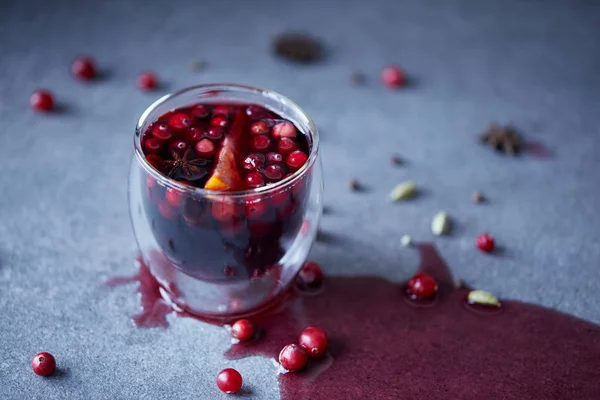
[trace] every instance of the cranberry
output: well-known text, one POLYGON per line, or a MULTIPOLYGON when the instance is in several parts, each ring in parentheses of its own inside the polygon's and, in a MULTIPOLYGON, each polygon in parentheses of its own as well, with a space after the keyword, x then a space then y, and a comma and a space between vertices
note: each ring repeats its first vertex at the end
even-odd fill
POLYGON ((288 155, 299 148, 295 141, 289 138, 281 138, 277 144, 277 151, 284 156, 288 155))
POLYGON ((215 146, 213 142, 212 142, 208 139, 201 139, 195 146, 195 151, 199 157, 206 158, 210 158, 215 152, 215 146))
POLYGON ((237 392, 242 388, 243 380, 241 374, 236 370, 232 368, 228 368, 219 372, 217 379, 217 385, 221 391, 228 394, 232 394, 237 392))
POLYGON ((257 121, 251 125, 250 130, 252 134, 257 135, 267 134, 270 130, 271 128, 267 122, 263 121, 257 121))
POLYGON ((259 219, 261 217, 267 212, 268 208, 266 201, 259 199, 255 199, 255 200, 247 202, 245 206, 246 212, 246 217, 251 220, 255 219, 259 219))
POLYGON ((283 157, 281 154, 274 152, 270 152, 266 154, 266 161, 268 165, 275 164, 283 164, 283 157))
POLYGON ((327 349, 328 343, 328 338, 325 332, 321 329, 317 327, 310 326, 303 330, 300 335, 298 344, 305 349, 310 357, 319 357, 323 355, 327 349))
POLYGON ((302 267, 298 274, 298 282, 301 286, 308 287, 318 287, 322 282, 324 276, 321 267, 318 263, 310 261, 306 261, 302 267))
POLYGON ((223 222, 229 222, 235 219, 239 216, 238 205, 234 203, 226 201, 215 201, 212 205, 211 209, 213 217, 217 220, 223 222))
POLYGON ((303 369, 306 365, 308 361, 308 356, 306 351, 301 347, 295 344, 289 344, 282 349, 279 355, 279 361, 282 366, 286 369, 290 371, 299 371, 303 369))
POLYGON ((282 208, 288 205, 288 203, 290 199, 290 192, 287 190, 283 190, 279 192, 272 195, 269 199, 271 203, 271 204, 277 208, 282 208))
POLYGON ((214 117, 210 120, 210 125, 214 127, 221 127, 223 128, 228 126, 229 122, 227 118, 223 116, 219 115, 214 117))
POLYGON ((186 131, 185 136, 186 139, 191 142, 197 142, 201 140, 204 136, 204 133, 200 128, 196 127, 191 127, 186 131))
POLYGON ((55 359, 50 353, 46 352, 42 352, 35 355, 32 361, 32 368, 35 374, 42 376, 49 376, 54 372, 56 368, 56 364, 55 359))
POLYGON ((150 154, 146 156, 146 158, 150 165, 151 165, 156 169, 160 171, 164 166, 163 159, 159 156, 155 154, 150 154))
POLYGON ((402 86, 406 83, 406 77, 404 72, 399 66, 393 65, 389 65, 384 68, 381 73, 381 79, 384 84, 388 87, 392 88, 396 88, 402 86))
POLYGON ((153 188, 155 187, 157 183, 156 179, 155 179, 150 175, 148 175, 146 179, 146 186, 149 188, 153 188))
POLYGON ((213 114, 212 112, 213 117, 217 116, 218 115, 226 117, 226 118, 232 115, 234 111, 232 107, 223 105, 217 105, 213 110, 213 114))
POLYGON ((158 209, 160 213, 165 219, 170 220, 174 219, 177 215, 176 209, 169 204, 169 202, 162 200, 164 201, 160 201, 158 205, 158 209))
POLYGON ((190 146, 188 142, 181 140, 174 140, 169 143, 169 147, 170 151, 180 155, 184 153, 185 153, 185 151, 189 149, 190 146))
POLYGON ((191 115, 195 118, 200 120, 205 119, 209 117, 211 111, 209 107, 205 105, 196 105, 191 111, 191 115))
POLYGON ((150 72, 145 72, 141 74, 140 74, 137 79, 137 85, 139 89, 146 91, 152 90, 156 88, 157 86, 157 79, 154 73, 150 72))
POLYGON ((265 157, 263 154, 259 153, 251 153, 244 159, 243 164, 244 169, 248 170, 249 171, 255 171, 262 168, 264 166, 265 162, 265 157))
POLYGON ((46 112, 51 111, 54 107, 54 101, 53 96, 48 90, 39 89, 34 92, 30 97, 29 101, 32 108, 36 111, 42 112, 46 112))
POLYGON ((305 163, 307 161, 308 157, 304 152, 298 150, 293 152, 288 156, 286 160, 286 164, 290 169, 295 171, 296 170, 300 169, 305 163))
POLYGON ((482 233, 484 234, 479 235, 476 240, 476 244, 479 249, 484 252, 489 253, 493 251, 495 247, 495 242, 494 237, 487 233, 482 233))
POLYGON ((169 118, 168 125, 173 129, 179 131, 192 127, 192 118, 188 114, 182 113, 176 113, 169 118))
POLYGON ((256 172, 250 172, 246 177, 246 183, 249 188, 256 188, 261 187, 265 185, 265 181, 262 174, 260 172, 254 171, 256 172))
POLYGON ((160 152, 162 145, 156 138, 151 137, 151 138, 146 139, 144 143, 144 147, 148 153, 153 154, 160 152))
POLYGON ((237 339, 241 341, 247 341, 253 338, 254 334, 254 327, 251 322, 247 319, 242 319, 237 321, 232 325, 231 332, 232 336, 237 339))
POLYGON ((224 135, 224 129, 219 127, 210 127, 206 133, 207 138, 216 141, 220 140, 224 135))
POLYGON ((182 202, 182 193, 176 189, 171 188, 167 188, 165 195, 165 198, 169 204, 170 204, 174 207, 180 207, 182 202))
POLYGON ((85 80, 90 80, 94 79, 96 75, 95 64, 94 60, 92 58, 85 56, 81 56, 74 60, 71 66, 71 71, 74 76, 80 79, 85 80))
POLYGON ((253 151, 257 151, 262 152, 266 151, 270 146, 271 145, 271 141, 268 136, 264 135, 258 135, 251 138, 250 146, 253 151))
POLYGON ((168 125, 166 124, 158 124, 153 128, 152 132, 152 136, 157 140, 163 143, 164 143, 170 140, 173 136, 171 131, 168 125))
POLYGON ((427 274, 423 273, 416 273, 408 282, 408 288, 411 295, 418 299, 427 299, 433 297, 436 293, 438 289, 438 286, 434 278, 427 274))
POLYGON ((278 139, 285 137, 294 139, 296 136, 296 130, 294 126, 291 122, 285 121, 286 122, 281 122, 274 126, 272 134, 273 138, 278 139))
POLYGON ((278 181, 282 179, 285 173, 282 166, 277 164, 273 164, 266 167, 265 168, 263 172, 264 172, 265 177, 271 181, 278 181))
POLYGON ((246 115, 251 118, 254 119, 259 119, 267 116, 268 112, 267 110, 259 106, 255 105, 251 105, 246 108, 246 115))

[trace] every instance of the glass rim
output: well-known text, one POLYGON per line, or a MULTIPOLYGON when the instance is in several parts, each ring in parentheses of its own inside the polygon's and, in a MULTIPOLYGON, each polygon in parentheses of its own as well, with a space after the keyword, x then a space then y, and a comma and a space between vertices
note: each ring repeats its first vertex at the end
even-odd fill
POLYGON ((259 194, 263 195, 275 192, 293 184, 302 178, 311 168, 317 159, 319 148, 319 134, 315 124, 308 114, 298 105, 290 99, 279 93, 271 90, 245 85, 230 83, 215 83, 211 84, 205 84, 188 87, 163 96, 151 104, 141 115, 136 125, 134 136, 134 152, 138 161, 146 171, 163 186, 174 188, 182 192, 198 195, 219 197, 224 196, 232 198, 250 196, 259 194), (234 191, 214 190, 209 190, 181 183, 163 174, 150 164, 144 155, 141 143, 143 125, 146 123, 151 113, 166 102, 176 97, 192 91, 203 90, 207 91, 228 89, 232 92, 245 92, 273 98, 279 102, 283 102, 295 109, 308 121, 309 134, 312 140, 309 157, 307 161, 302 167, 286 178, 274 184, 252 189, 234 191))

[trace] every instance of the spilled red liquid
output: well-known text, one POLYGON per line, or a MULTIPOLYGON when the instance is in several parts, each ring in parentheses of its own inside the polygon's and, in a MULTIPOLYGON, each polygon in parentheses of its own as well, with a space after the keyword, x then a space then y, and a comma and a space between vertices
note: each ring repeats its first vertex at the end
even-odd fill
MULTIPOLYGON (((454 289, 451 273, 432 245, 421 245, 421 270, 435 277, 440 287, 439 294, 433 304, 421 307, 406 301, 403 292, 404 286, 375 277, 331 277, 325 281, 324 291, 316 295, 296 296, 283 311, 275 315, 260 315, 252 320, 264 331, 259 340, 233 345, 226 355, 229 359, 258 355, 275 358, 284 345, 295 342, 302 329, 309 325, 319 326, 329 333, 330 346, 327 356, 320 361, 310 363, 306 371, 279 375, 282 399, 482 399, 600 399, 600 326, 539 306, 512 301, 503 301, 500 312, 472 312, 464 302, 468 289, 454 289)), ((146 280, 147 270, 142 264, 139 275, 131 279, 140 282, 143 312, 135 319, 139 326, 162 326, 167 310, 151 302, 166 304, 159 298, 157 286, 146 280)))

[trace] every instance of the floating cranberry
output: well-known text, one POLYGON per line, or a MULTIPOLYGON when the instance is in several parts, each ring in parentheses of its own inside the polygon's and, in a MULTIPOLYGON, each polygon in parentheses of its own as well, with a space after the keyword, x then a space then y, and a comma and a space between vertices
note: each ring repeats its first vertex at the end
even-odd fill
POLYGON ((96 74, 95 61, 90 57, 84 56, 80 56, 74 60, 71 66, 71 71, 74 76, 80 79, 85 80, 91 80, 95 78, 96 74))
POLYGON ((160 201, 158 205, 158 209, 160 213, 165 219, 170 220, 174 219, 177 215, 177 212, 175 208, 171 206, 169 202, 164 200, 160 201))
POLYGON ((286 156, 298 149, 298 146, 294 140, 289 138, 283 138, 278 141, 277 146, 277 151, 284 156, 286 156))
POLYGON ((256 188, 261 187, 265 185, 265 181, 262 174, 260 172, 254 171, 256 172, 250 172, 246 177, 246 183, 248 187, 253 189, 256 188))
POLYGON ((261 199, 257 199, 255 200, 246 202, 245 207, 245 214, 247 218, 251 220, 258 219, 263 216, 264 216, 268 209, 267 202, 261 199))
POLYGON ((263 154, 259 153, 251 153, 244 159, 243 164, 244 169, 248 170, 249 171, 255 171, 262 168, 264 166, 265 162, 265 157, 263 154))
POLYGON ((271 140, 268 136, 264 135, 256 135, 251 138, 250 144, 250 148, 254 151, 264 152, 265 151, 269 148, 271 144, 271 140))
POLYGON ((31 365, 34 373, 40 376, 49 376, 54 372, 56 368, 56 364, 55 359, 50 353, 46 352, 40 352, 34 356, 31 365))
POLYGON ((186 150, 188 150, 190 146, 188 142, 181 140, 174 140, 169 143, 169 150, 177 154, 184 154, 186 150))
POLYGON ((388 87, 392 88, 396 88, 402 86, 406 83, 406 77, 404 72, 399 66, 393 65, 389 65, 384 68, 381 73, 381 79, 384 84, 388 87))
POLYGON ((165 143, 171 139, 173 135, 171 131, 171 130, 167 124, 157 124, 152 130, 152 135, 154 138, 162 143, 165 143))
POLYGON ((233 202, 223 201, 215 201, 211 207, 212 214, 215 219, 222 222, 227 222, 231 221, 235 219, 239 216, 239 206, 233 202))
POLYGON ((283 137, 292 138, 292 139, 296 137, 296 129, 292 123, 288 121, 284 121, 277 124, 273 127, 272 136, 277 140, 283 138, 283 137))
POLYGON ((214 141, 218 141, 219 140, 224 136, 225 132, 223 128, 219 127, 210 127, 207 131, 206 133, 206 137, 214 141))
POLYGON ((156 186, 157 182, 155 178, 154 178, 150 175, 148 175, 146 179, 146 185, 148 188, 152 188, 156 186))
POLYGON ((176 189, 171 188, 167 188, 166 192, 165 193, 165 198, 169 204, 173 205, 172 206, 177 208, 181 206, 182 200, 182 192, 181 192, 176 189))
POLYGON ((30 97, 29 101, 31 106, 35 111, 42 112, 47 112, 51 111, 54 107, 54 101, 53 96, 48 90, 39 89, 34 92, 30 97))
POLYGON ((495 242, 494 237, 487 233, 483 233, 477 237, 476 242, 477 247, 482 251, 487 253, 491 253, 494 250, 495 246, 495 242))
POLYGON ((434 296, 438 290, 438 286, 434 278, 427 274, 423 273, 416 273, 408 282, 408 289, 411 295, 418 299, 428 299, 434 296))
POLYGON ((253 135, 260 135, 269 133, 271 129, 270 125, 267 122, 263 121, 257 121, 251 125, 250 130, 253 135))
POLYGON ((278 181, 282 179, 285 173, 285 172, 282 166, 277 164, 273 164, 266 167, 265 167, 263 172, 264 174, 267 179, 273 182, 278 181))
POLYGON ((267 116, 268 112, 267 110, 259 106, 255 105, 251 105, 246 108, 246 115, 252 119, 259 119, 267 116))
POLYGON ((156 169, 160 171, 164 167, 164 163, 162 158, 159 156, 155 154, 147 154, 146 158, 150 165, 151 165, 156 169))
POLYGON ((227 118, 223 116, 219 115, 214 117, 210 120, 210 125, 214 127, 221 127, 223 128, 228 126, 229 122, 227 118))
POLYGON ((171 128, 175 130, 180 131, 187 129, 191 127, 193 122, 191 117, 187 114, 183 113, 176 113, 169 118, 168 124, 171 128))
POLYGON ((308 355, 306 351, 301 347, 295 344, 289 344, 282 349, 279 355, 279 361, 282 366, 286 369, 290 371, 299 371, 303 369, 306 365, 308 361, 308 355))
POLYGON ((246 319, 242 319, 237 321, 232 325, 231 332, 232 336, 237 339, 241 341, 247 341, 253 338, 254 334, 254 327, 250 320, 246 319))
POLYGON ((325 332, 321 329, 317 327, 310 326, 303 330, 300 335, 299 340, 299 345, 305 349, 310 357, 319 357, 323 355, 327 349, 328 343, 328 338, 325 332))
POLYGON ((308 156, 303 152, 298 150, 293 152, 289 155, 288 156, 286 160, 286 164, 291 170, 295 171, 299 169, 304 165, 308 158, 308 156))
POLYGON ((217 379, 217 385, 221 391, 228 394, 232 394, 238 392, 242 388, 243 380, 241 374, 236 370, 232 368, 228 368, 219 372, 217 379))
POLYGON ((322 282, 324 277, 321 266, 318 263, 310 261, 306 261, 299 272, 297 282, 302 286, 308 288, 314 288, 320 286, 322 282))
POLYGON ((219 105, 214 108, 212 113, 213 117, 219 115, 227 118, 228 117, 232 115, 234 111, 232 107, 223 105, 219 105))
POLYGON ((140 74, 137 79, 137 85, 139 89, 146 91, 152 90, 156 88, 157 86, 157 79, 154 73, 150 72, 145 72, 141 74, 140 74))
POLYGON ((205 119, 209 117, 211 113, 211 111, 209 107, 205 105, 196 105, 191 111, 191 115, 195 118, 201 120, 205 119))
POLYGON ((198 156, 204 158, 210 158, 215 152, 215 146, 213 142, 208 139, 201 139, 195 146, 195 151, 198 156))
POLYGON ((190 127, 185 133, 185 139, 193 143, 200 141, 204 136, 204 133, 200 128, 196 127, 190 127))
POLYGON ((283 164, 283 157, 281 154, 274 152, 270 152, 266 154, 266 162, 268 165, 275 164, 283 164))
POLYGON ((144 142, 144 147, 148 153, 153 154, 159 153, 163 145, 155 138, 152 137, 147 139, 144 142))

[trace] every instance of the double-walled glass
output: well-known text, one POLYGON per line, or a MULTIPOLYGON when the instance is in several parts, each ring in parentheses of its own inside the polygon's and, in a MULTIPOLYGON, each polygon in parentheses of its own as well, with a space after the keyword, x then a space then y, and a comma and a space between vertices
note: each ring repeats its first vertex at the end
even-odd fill
POLYGON ((257 312, 267 306, 291 284, 305 259, 315 238, 322 209, 322 176, 319 155, 319 136, 314 123, 297 105, 285 97, 271 91, 239 85, 203 85, 186 89, 159 99, 144 112, 137 125, 134 140, 134 150, 129 179, 129 194, 130 212, 135 236, 143 259, 160 285, 163 296, 177 308, 202 316, 227 319, 257 312), (305 165, 291 176, 275 184, 251 190, 236 192, 210 191, 182 184, 163 175, 148 163, 142 151, 141 139, 148 126, 168 111, 197 103, 210 104, 258 104, 293 122, 307 138, 310 150, 309 158, 305 165), (165 194, 167 190, 178 192, 182 201, 179 207, 165 207, 165 194), (247 212, 253 207, 262 207, 261 213, 247 212))

